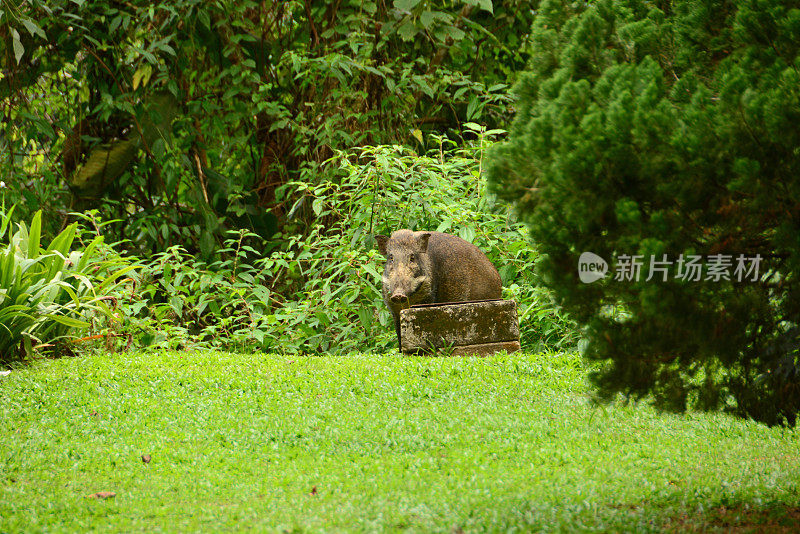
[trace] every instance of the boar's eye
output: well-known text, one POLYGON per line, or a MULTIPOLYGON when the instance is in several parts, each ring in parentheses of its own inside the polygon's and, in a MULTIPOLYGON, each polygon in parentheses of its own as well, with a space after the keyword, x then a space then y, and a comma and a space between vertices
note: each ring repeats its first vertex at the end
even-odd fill
POLYGON ((387 261, 391 262, 393 260, 393 256, 391 253, 387 255, 387 261))
POLYGON ((412 253, 409 259, 411 263, 416 263, 417 259, 417 255, 414 253, 412 253))

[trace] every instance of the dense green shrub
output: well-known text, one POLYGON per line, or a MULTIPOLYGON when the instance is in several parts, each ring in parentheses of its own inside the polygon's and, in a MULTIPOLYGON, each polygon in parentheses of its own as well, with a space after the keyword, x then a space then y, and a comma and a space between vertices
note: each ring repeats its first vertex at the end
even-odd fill
POLYGON ((499 267, 509 296, 520 301, 524 347, 568 347, 577 341, 571 322, 558 312, 548 293, 536 287, 532 268, 537 256, 528 245, 527 230, 486 195, 481 169, 483 138, 493 132, 482 133, 477 125, 470 125, 482 139, 474 148, 454 149, 448 146, 422 157, 400 146, 365 147, 354 153, 341 153, 330 160, 332 179, 318 184, 291 181, 278 192, 290 207, 291 216, 310 209, 315 222, 298 235, 287 237, 288 247, 265 256, 251 246, 254 235, 234 233, 223 251, 227 259, 209 264, 196 260, 176 246, 143 265, 136 294, 119 297, 128 321, 125 328, 144 344, 176 347, 214 346, 240 350, 258 349, 282 352, 343 353, 354 350, 395 350, 395 341, 390 316, 383 303, 380 288, 383 259, 374 248, 374 235, 403 227, 451 232, 479 245, 499 267))
POLYGON ((465 120, 499 124, 510 116, 506 79, 524 65, 526 50, 519 46, 529 28, 535 4, 527 0, 451 0, 435 3, 412 0, 365 2, 358 0, 283 1, 177 0, 147 2, 32 0, 0 7, 0 101, 5 111, 0 137, 0 179, 7 183, 21 209, 47 213, 45 235, 57 233, 65 212, 99 209, 103 219, 119 221, 108 226, 107 235, 140 255, 163 251, 178 242, 210 261, 229 229, 247 228, 265 237, 282 228, 289 208, 276 198, 276 190, 290 181, 318 181, 322 163, 339 150, 360 145, 390 143, 423 144, 426 132, 457 132, 465 120))
POLYGON ((516 204, 543 256, 542 273, 569 314, 586 328, 588 358, 606 363, 594 378, 604 398, 620 391, 638 397, 653 394, 659 406, 675 409, 725 407, 769 424, 795 423, 800 406, 800 219, 800 127, 800 12, 795 2, 767 0, 666 2, 636 0, 577 3, 556 0, 543 2, 532 31, 534 58, 516 88, 519 98, 517 116, 508 142, 495 152, 489 176, 495 192, 516 204), (589 250, 612 263, 610 273, 602 280, 588 285, 578 281, 578 255, 589 250), (699 281, 680 279, 676 264, 681 255, 701 255, 704 270, 699 281), (618 280, 625 255, 642 255, 644 264, 638 281, 618 280), (735 272, 739 255, 762 258, 758 275, 739 280, 735 272), (716 256, 731 263, 727 279, 716 279, 710 265, 716 256), (649 258, 664 259, 674 262, 666 279, 650 267, 649 258))
POLYGON ((121 283, 120 278, 133 268, 114 254, 107 258, 102 246, 103 238, 98 236, 85 246, 71 252, 78 228, 78 223, 71 224, 55 237, 46 249, 41 244, 42 212, 36 212, 29 227, 24 223, 12 223, 13 208, 7 211, 0 209, 0 300, 0 362, 7 362, 31 356, 35 347, 51 348, 63 342, 73 330, 86 329, 97 316, 112 317, 115 299, 109 296, 121 283))

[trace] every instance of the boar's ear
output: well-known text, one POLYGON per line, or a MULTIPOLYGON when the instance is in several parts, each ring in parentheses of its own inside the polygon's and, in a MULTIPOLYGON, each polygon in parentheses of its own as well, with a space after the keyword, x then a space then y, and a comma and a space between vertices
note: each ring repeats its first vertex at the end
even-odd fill
POLYGON ((427 252, 428 243, 431 236, 431 232, 425 232, 420 234, 417 238, 417 243, 419 252, 423 253, 427 252))
POLYGON ((375 238, 376 239, 379 252, 386 257, 387 253, 386 247, 389 239, 387 236, 380 235, 376 235, 375 238))

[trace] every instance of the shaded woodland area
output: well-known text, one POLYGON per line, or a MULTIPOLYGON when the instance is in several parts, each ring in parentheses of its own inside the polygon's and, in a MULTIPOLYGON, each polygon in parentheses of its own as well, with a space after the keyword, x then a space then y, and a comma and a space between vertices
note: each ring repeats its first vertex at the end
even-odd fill
POLYGON ((0 101, 4 102, 0 172, 16 190, 13 198, 28 214, 42 208, 48 214, 45 231, 51 234, 64 226, 69 211, 97 210, 103 219, 122 219, 106 229, 136 252, 160 252, 176 241, 209 259, 220 246, 225 229, 248 228, 268 240, 276 231, 297 232, 315 216, 307 205, 288 216, 296 197, 292 181, 316 184, 328 177, 323 163, 340 151, 357 146, 400 143, 423 152, 431 146, 430 132, 460 139, 464 122, 473 121, 492 127, 505 124, 510 117, 509 85, 527 59, 525 42, 536 5, 521 0, 448 2, 438 6, 411 0, 392 2, 253 2, 82 2, 68 1, 6 3, 0 31, 3 61, 0 101))

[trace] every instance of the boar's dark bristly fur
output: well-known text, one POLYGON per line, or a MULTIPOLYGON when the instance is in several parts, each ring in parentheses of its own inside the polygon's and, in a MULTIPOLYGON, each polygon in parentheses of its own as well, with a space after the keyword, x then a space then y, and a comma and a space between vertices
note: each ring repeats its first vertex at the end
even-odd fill
POLYGON ((394 232, 390 237, 376 235, 379 251, 387 258, 382 279, 384 301, 393 314, 398 343, 400 343, 400 311, 414 304, 454 302, 501 298, 502 282, 497 270, 478 247, 456 236, 438 232, 414 232, 405 229, 394 232))

